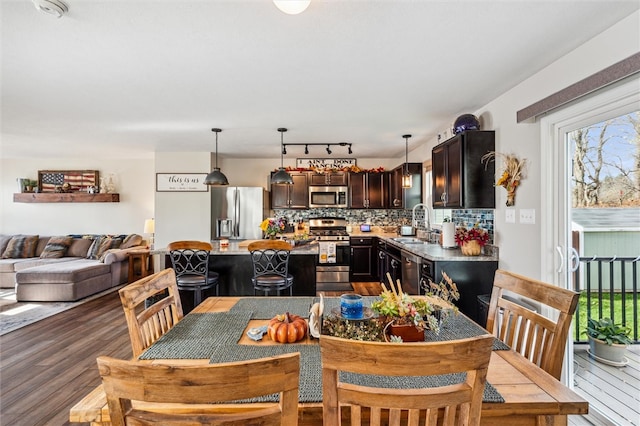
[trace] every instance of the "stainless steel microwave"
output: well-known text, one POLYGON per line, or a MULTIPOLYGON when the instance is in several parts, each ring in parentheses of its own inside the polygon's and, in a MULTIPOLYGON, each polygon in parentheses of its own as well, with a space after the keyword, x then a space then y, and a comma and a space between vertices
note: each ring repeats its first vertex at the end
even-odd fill
POLYGON ((341 207, 345 208, 348 207, 347 198, 348 188, 345 186, 309 186, 309 208, 330 207, 341 207))

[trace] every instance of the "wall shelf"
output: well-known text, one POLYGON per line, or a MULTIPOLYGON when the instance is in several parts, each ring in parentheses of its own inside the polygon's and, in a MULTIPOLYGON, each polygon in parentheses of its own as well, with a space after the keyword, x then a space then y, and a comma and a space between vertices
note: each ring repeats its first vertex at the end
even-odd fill
POLYGON ((14 193, 13 201, 21 203, 85 203, 108 202, 120 202, 119 194, 115 193, 105 193, 92 194, 80 192, 74 192, 72 193, 14 193))

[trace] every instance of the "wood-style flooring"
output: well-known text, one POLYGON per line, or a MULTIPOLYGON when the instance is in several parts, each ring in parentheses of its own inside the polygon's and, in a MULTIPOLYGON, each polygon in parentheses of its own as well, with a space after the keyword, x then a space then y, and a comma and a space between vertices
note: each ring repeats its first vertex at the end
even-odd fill
MULTIPOLYGON (((68 421, 69 409, 100 383, 95 360, 98 355, 107 355, 127 360, 132 357, 127 328, 118 293, 114 292, 12 332, 0 337, 0 425, 28 426, 47 425, 79 425, 68 421)), ((379 295, 379 285, 375 283, 354 283, 354 291, 363 295, 379 295)), ((324 296, 338 296, 345 292, 324 292, 324 296)))

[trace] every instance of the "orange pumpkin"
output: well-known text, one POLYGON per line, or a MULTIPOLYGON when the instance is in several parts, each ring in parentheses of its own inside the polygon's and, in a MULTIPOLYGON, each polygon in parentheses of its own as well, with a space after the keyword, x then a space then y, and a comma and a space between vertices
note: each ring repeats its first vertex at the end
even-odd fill
POLYGON ((268 335, 273 341, 281 343, 294 343, 304 338, 307 330, 307 324, 304 318, 287 312, 283 315, 278 315, 271 319, 268 326, 268 335))

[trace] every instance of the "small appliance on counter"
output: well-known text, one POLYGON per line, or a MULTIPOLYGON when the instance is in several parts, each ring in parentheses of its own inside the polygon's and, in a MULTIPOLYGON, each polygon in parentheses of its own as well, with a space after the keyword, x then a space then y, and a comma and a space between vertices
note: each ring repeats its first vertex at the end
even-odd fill
POLYGON ((363 232, 371 232, 371 225, 369 224, 361 224, 360 227, 360 231, 363 232))
POLYGON ((400 229, 400 235, 403 236, 411 236, 415 235, 415 228, 414 228, 411 226, 401 226, 400 229))

